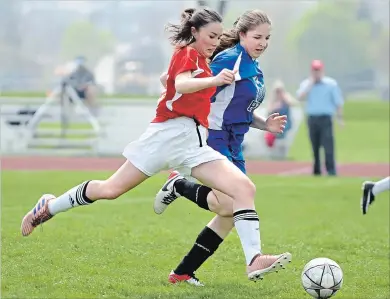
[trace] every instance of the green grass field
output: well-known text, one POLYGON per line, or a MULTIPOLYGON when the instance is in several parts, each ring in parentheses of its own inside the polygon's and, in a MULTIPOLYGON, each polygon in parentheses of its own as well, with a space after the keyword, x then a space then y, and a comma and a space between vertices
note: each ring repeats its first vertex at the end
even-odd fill
MULTIPOLYGON (((1 175, 2 217, 2 298, 261 298, 265 299, 288 298, 310 298, 300 286, 300 275, 304 264, 314 257, 328 257, 338 262, 344 271, 344 286, 335 298, 359 298, 363 299, 390 298, 389 263, 389 194, 381 194, 367 216, 362 216, 359 207, 361 178, 329 178, 252 176, 258 188, 257 209, 261 218, 262 243, 265 252, 275 253, 290 251, 293 255, 293 263, 284 271, 274 274, 255 284, 246 280, 244 258, 239 239, 235 231, 229 236, 219 250, 196 274, 206 284, 206 288, 195 288, 184 285, 176 287, 167 284, 167 276, 192 245, 199 232, 213 215, 184 200, 177 200, 162 217, 155 215, 152 208, 153 197, 166 178, 160 174, 114 202, 100 202, 89 207, 79 208, 57 216, 27 238, 20 237, 20 222, 24 214, 31 208, 42 193, 60 194, 82 181, 90 178, 105 179, 110 173, 104 172, 3 171, 1 175)), ((347 102, 345 106, 345 129, 336 128, 336 146, 338 162, 389 162, 389 103, 379 102, 347 102)), ((312 158, 305 124, 302 124, 290 154, 292 159, 308 161, 312 158)))
MULTIPOLYGON (((346 101, 344 110, 345 122, 345 127, 341 128, 335 122, 335 143, 336 157, 337 161, 345 163, 352 162, 389 162, 390 153, 389 150, 390 135, 389 112, 389 102, 371 101, 346 101)), ((312 157, 310 141, 309 141, 306 123, 302 123, 289 155, 292 159, 300 161, 311 161, 312 157)))
POLYGON ((360 188, 361 180, 354 178, 328 178, 251 176, 258 187, 257 209, 261 218, 262 243, 264 251, 274 253, 289 251, 293 254, 293 263, 284 271, 266 277, 262 282, 254 283, 247 280, 245 274, 244 257, 238 237, 235 231, 229 236, 216 254, 196 273, 206 284, 206 288, 196 288, 184 285, 172 286, 167 284, 167 276, 191 246, 198 233, 212 217, 211 213, 200 209, 190 202, 180 199, 161 216, 154 215, 152 205, 154 196, 166 177, 159 175, 113 202, 102 202, 60 214, 37 230, 29 238, 23 238, 20 233, 20 220, 43 192, 59 194, 83 180, 104 178, 110 173, 102 172, 29 172, 3 171, 2 176, 2 298, 246 298, 281 299, 290 298, 310 298, 300 286, 300 274, 305 263, 316 257, 328 257, 338 262, 344 271, 344 286, 334 298, 389 298, 389 205, 388 194, 381 194, 367 216, 362 216, 359 208, 360 188))

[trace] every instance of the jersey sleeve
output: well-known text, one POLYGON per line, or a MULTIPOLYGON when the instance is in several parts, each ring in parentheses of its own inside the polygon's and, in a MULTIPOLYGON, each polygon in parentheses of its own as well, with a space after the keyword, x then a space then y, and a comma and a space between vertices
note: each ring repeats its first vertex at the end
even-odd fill
POLYGON ((186 47, 182 49, 175 53, 176 56, 173 63, 172 68, 172 72, 170 75, 174 78, 179 74, 189 71, 192 71, 198 69, 198 55, 195 49, 193 49, 189 47, 186 47))
POLYGON ((234 61, 232 60, 230 56, 225 53, 221 53, 214 58, 210 65, 210 68, 214 76, 218 75, 222 70, 226 68, 227 69, 233 70, 234 65, 234 61))
MULTIPOLYGON (((220 53, 222 54, 217 55, 212 61, 210 65, 210 69, 211 69, 213 75, 216 76, 220 73, 223 69, 228 68, 227 65, 227 61, 225 56, 224 53, 220 53)), ((215 94, 211 97, 211 103, 215 102, 217 95, 228 85, 225 85, 217 87, 215 94)))

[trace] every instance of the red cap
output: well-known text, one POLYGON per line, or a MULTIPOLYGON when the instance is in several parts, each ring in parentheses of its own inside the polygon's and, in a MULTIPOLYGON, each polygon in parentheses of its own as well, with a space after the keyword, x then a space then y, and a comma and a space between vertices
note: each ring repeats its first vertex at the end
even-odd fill
POLYGON ((311 64, 311 65, 312 70, 319 70, 323 69, 324 66, 322 61, 320 60, 313 60, 311 64))

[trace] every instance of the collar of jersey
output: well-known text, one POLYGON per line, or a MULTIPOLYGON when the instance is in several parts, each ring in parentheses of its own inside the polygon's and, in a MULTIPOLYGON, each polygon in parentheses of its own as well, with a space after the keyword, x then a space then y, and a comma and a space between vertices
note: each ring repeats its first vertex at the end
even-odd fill
POLYGON ((247 52, 243 46, 239 43, 237 43, 235 47, 236 47, 237 50, 243 52, 243 56, 247 59, 252 60, 255 64, 259 64, 258 63, 257 59, 251 57, 247 52))
POLYGON ((243 46, 242 47, 240 43, 238 43, 235 47, 238 52, 242 52, 242 59, 248 61, 247 63, 250 65, 252 62, 255 67, 255 68, 259 70, 258 76, 259 75, 263 75, 262 71, 259 69, 258 62, 257 60, 252 58, 247 52, 243 46))

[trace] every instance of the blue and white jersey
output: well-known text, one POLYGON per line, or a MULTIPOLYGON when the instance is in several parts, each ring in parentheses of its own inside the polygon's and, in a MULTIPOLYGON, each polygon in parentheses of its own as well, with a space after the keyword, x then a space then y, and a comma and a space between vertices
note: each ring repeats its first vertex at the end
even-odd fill
POLYGON ((258 65, 258 62, 250 57, 243 47, 239 43, 235 47, 227 49, 216 55, 211 63, 210 67, 214 75, 220 73, 224 68, 232 70, 237 70, 235 81, 230 85, 225 85, 217 88, 217 91, 211 99, 211 110, 208 118, 209 122, 209 129, 214 130, 225 130, 225 127, 230 127, 235 124, 239 124, 243 133, 247 132, 253 119, 253 111, 263 102, 265 95, 265 90, 263 74, 258 65))

